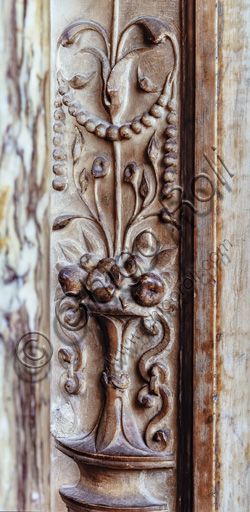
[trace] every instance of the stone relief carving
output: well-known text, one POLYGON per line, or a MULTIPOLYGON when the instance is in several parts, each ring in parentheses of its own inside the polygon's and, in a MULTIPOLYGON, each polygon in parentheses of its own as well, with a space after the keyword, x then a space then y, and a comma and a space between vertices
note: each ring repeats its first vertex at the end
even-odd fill
POLYGON ((178 231, 178 221, 168 205, 171 201, 173 184, 178 182, 178 91, 179 50, 175 31, 159 18, 147 16, 132 20, 123 29, 119 29, 119 0, 114 0, 111 39, 97 22, 84 20, 77 21, 66 27, 58 41, 56 62, 57 86, 54 117, 53 188, 64 197, 61 214, 53 220, 53 232, 60 231, 60 247, 64 261, 57 264, 59 300, 56 304, 56 315, 62 331, 71 344, 59 349, 58 357, 62 368, 61 390, 75 412, 74 436, 56 438, 57 447, 77 463, 82 477, 76 486, 63 486, 60 490, 61 497, 70 511, 118 509, 157 510, 174 510, 168 499, 164 501, 154 497, 147 488, 145 472, 165 468, 172 471, 176 464, 176 423, 172 415, 176 406, 176 372, 170 354, 178 349, 177 333, 171 315, 163 314, 159 306, 169 298, 177 279, 178 250, 174 240, 166 246, 154 233, 155 226, 168 224, 172 231, 178 231), (100 342, 103 347, 103 369, 101 379, 103 390, 102 406, 97 422, 89 432, 85 432, 80 420, 81 397, 87 392, 88 384, 85 378, 85 369, 88 364, 86 352, 86 331, 91 317, 101 330, 100 342), (134 371, 131 366, 134 339, 130 335, 135 326, 140 337, 148 339, 147 349, 139 351, 134 371), (143 426, 138 423, 137 411, 148 411, 143 426), (131 116, 131 97, 138 96, 138 107, 132 101, 136 116, 131 116), (77 210, 70 211, 72 198, 78 197, 77 210), (88 103, 84 102, 85 94, 92 86, 93 96, 88 92, 88 103), (140 384, 135 387, 134 372, 140 384), (75 57, 78 70, 74 71, 75 57), (95 44, 91 45, 93 32, 95 44))

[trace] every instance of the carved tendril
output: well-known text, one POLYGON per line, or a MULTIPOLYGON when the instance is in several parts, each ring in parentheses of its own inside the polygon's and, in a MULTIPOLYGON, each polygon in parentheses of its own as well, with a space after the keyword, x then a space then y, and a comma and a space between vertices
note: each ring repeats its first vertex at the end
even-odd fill
MULTIPOLYGON (((150 449, 161 452, 167 450, 171 437, 171 432, 167 427, 162 430, 157 430, 158 424, 170 414, 172 409, 172 399, 171 394, 167 386, 168 372, 166 366, 154 359, 166 349, 169 354, 173 345, 173 340, 171 335, 171 331, 165 319, 158 315, 159 322, 162 327, 161 341, 154 347, 144 353, 139 362, 139 370, 142 377, 147 382, 139 392, 137 398, 140 405, 149 408, 153 407, 160 398, 162 402, 161 410, 152 418, 147 427, 145 433, 145 442, 150 449)), ((146 324, 146 331, 153 336, 158 335, 158 328, 149 330, 146 324)))

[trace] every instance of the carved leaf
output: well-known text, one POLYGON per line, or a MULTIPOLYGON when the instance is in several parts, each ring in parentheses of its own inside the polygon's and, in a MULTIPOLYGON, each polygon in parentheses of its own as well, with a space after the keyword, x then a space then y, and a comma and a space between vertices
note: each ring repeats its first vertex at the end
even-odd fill
POLYGON ((151 263, 151 267, 153 268, 162 269, 162 270, 174 264, 177 254, 177 248, 169 248, 158 253, 153 259, 151 263))
POLYGON ((62 242, 59 242, 58 245, 63 255, 66 259, 67 262, 73 263, 80 258, 80 251, 78 247, 71 242, 73 241, 66 241, 62 242))
POLYGON ((83 136, 81 132, 78 128, 79 127, 75 127, 76 133, 73 143, 72 148, 72 152, 73 162, 74 164, 78 161, 79 157, 80 157, 84 142, 83 136))
POLYGON ((129 81, 130 70, 134 59, 138 60, 138 58, 141 53, 146 53, 150 51, 150 49, 146 47, 141 47, 128 52, 123 58, 119 60, 110 73, 107 83, 107 91, 111 100, 110 111, 113 123, 117 123, 121 122, 121 118, 127 107, 129 99, 129 93, 130 79, 129 81))
POLYGON ((141 25, 144 31, 147 38, 155 44, 158 44, 162 42, 168 37, 171 32, 171 31, 168 25, 160 20, 156 18, 150 17, 146 17, 138 20, 137 20, 135 24, 137 24, 141 25))
POLYGON ((138 80, 140 88, 145 92, 149 93, 153 93, 159 91, 159 88, 153 84, 151 80, 146 76, 141 76, 140 74, 140 70, 138 67, 138 80))
POLYGON ((52 229, 55 230, 63 229, 65 227, 69 224, 71 220, 78 218, 81 218, 81 216, 73 214, 66 214, 57 217, 54 222, 53 225, 52 229))
POLYGON ((154 134, 150 140, 148 147, 147 153, 150 160, 153 165, 155 164, 159 156, 160 151, 159 150, 160 145, 159 142, 158 138, 154 134))
POLYGON ((79 89, 83 88, 93 79, 96 74, 95 70, 94 72, 91 73, 86 75, 84 74, 76 74, 76 75, 71 78, 73 79, 68 80, 69 85, 73 88, 75 89, 79 89))
POLYGON ((106 47, 108 51, 108 43, 106 34, 104 30, 98 23, 89 21, 84 21, 80 20, 82 21, 72 23, 63 33, 60 38, 61 44, 64 47, 71 45, 75 42, 84 31, 89 30, 97 32, 101 36, 105 42, 106 47))
POLYGON ((100 63, 101 65, 102 76, 104 88, 103 89, 103 96, 104 104, 106 105, 110 105, 110 103, 107 97, 106 91, 107 89, 106 85, 110 72, 110 64, 108 59, 104 52, 96 47, 88 47, 88 48, 81 49, 79 53, 83 54, 85 53, 93 55, 100 63))
POLYGON ((139 189, 141 197, 144 199, 144 203, 149 194, 150 188, 150 184, 148 176, 145 170, 143 170, 143 175, 142 180, 140 185, 140 189, 139 189))
POLYGON ((94 249, 89 237, 89 236, 87 237, 84 232, 84 230, 83 228, 82 233, 83 238, 87 251, 89 252, 87 253, 92 253, 94 249))
POLYGON ((85 168, 84 168, 80 174, 79 178, 79 182, 81 190, 82 196, 85 193, 88 187, 89 181, 88 174, 85 168))
POLYGON ((162 273, 165 282, 166 282, 169 288, 173 288, 177 281, 178 276, 177 272, 176 272, 169 270, 167 272, 163 272, 163 275, 162 273))
POLYGON ((109 95, 111 102, 110 111, 113 123, 119 123, 122 114, 125 110, 127 105, 128 100, 129 78, 129 74, 132 62, 131 59, 127 59, 123 58, 115 65, 109 76, 107 84, 107 91, 109 95))

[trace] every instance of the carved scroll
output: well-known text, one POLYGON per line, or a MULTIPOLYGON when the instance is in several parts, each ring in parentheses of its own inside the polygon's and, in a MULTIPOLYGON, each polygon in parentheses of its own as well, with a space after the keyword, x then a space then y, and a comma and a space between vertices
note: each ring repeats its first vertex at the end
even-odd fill
MULTIPOLYGON (((89 21, 82 6, 82 19, 73 21, 63 28, 55 46, 55 104, 53 130, 53 180, 55 213, 53 220, 55 271, 53 277, 56 287, 54 334, 58 347, 57 386, 62 408, 69 407, 68 427, 64 432, 57 423, 53 429, 57 448, 76 462, 80 471, 80 481, 74 485, 62 485, 60 494, 69 511, 94 510, 166 510, 175 512, 177 435, 176 404, 177 389, 178 309, 171 298, 178 275, 178 215, 173 206, 179 169, 178 152, 178 118, 179 43, 174 18, 168 23, 167 8, 163 19, 153 15, 131 16, 131 9, 126 13, 118 0, 114 0, 109 14, 111 25, 110 32, 95 19, 96 6, 89 21), (89 382, 90 361, 99 347, 99 368, 91 367, 91 386, 89 382), (168 484, 163 493, 162 486, 167 477, 168 484), (89 412, 92 422, 85 421, 89 412)), ((68 484, 65 473, 63 484, 68 484)))

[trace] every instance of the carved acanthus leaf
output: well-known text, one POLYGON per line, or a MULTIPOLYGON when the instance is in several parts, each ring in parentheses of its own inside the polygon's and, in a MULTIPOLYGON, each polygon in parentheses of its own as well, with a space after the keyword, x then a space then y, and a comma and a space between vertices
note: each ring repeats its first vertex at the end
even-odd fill
POLYGON ((68 80, 69 85, 73 88, 75 89, 79 89, 83 88, 93 79, 96 74, 95 70, 91 73, 86 75, 84 74, 76 74, 76 75, 71 78, 73 79, 68 80))
POLYGON ((66 241, 60 242, 58 243, 58 247, 59 247, 63 255, 66 259, 66 261, 74 263, 76 259, 77 261, 79 257, 79 250, 77 246, 75 246, 73 242, 65 240, 66 241))
POLYGON ((158 253, 153 259, 151 263, 153 269, 154 268, 163 270, 170 266, 174 264, 177 254, 178 253, 177 248, 169 248, 158 253))
POLYGON ((61 215, 56 218, 53 224, 52 230, 53 228, 54 232, 56 230, 62 229, 68 225, 72 220, 77 218, 81 218, 81 216, 80 215, 70 214, 64 214, 66 215, 61 215))
POLYGON ((75 127, 76 135, 75 135, 72 147, 72 151, 73 163, 75 164, 78 160, 79 159, 83 148, 84 140, 83 136, 81 132, 78 127, 75 127))
POLYGON ((170 270, 166 271, 168 272, 163 272, 162 274, 164 278, 164 280, 168 286, 169 288, 173 288, 177 281, 178 277, 178 273, 170 270))

